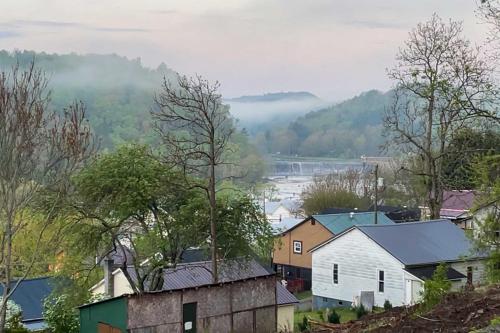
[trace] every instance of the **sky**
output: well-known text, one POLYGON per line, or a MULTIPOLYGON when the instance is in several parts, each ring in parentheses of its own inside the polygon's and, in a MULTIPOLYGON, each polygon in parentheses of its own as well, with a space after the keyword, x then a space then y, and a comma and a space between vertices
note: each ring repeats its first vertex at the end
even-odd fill
POLYGON ((447 19, 464 21, 464 35, 475 43, 482 43, 488 27, 480 23, 475 14, 476 0, 155 0, 0 0, 0 49, 44 51, 50 53, 90 53, 107 54, 114 53, 132 58, 140 58, 144 65, 155 68, 162 62, 179 73, 191 75, 197 72, 211 80, 221 81, 221 91, 225 97, 287 91, 309 91, 326 100, 333 101, 341 100, 371 89, 387 90, 392 86, 386 75, 386 69, 395 65, 395 55, 413 27, 419 22, 427 20, 434 12, 447 19))

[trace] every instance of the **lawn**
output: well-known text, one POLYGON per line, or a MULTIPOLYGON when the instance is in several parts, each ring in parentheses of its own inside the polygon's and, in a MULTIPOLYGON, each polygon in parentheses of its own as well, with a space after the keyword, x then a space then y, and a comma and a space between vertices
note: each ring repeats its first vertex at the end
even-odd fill
MULTIPOLYGON (((298 323, 303 321, 303 317, 305 316, 314 320, 323 321, 322 315, 321 314, 325 312, 320 310, 319 311, 299 312, 295 312, 294 318, 295 328, 296 332, 298 332, 298 323)), ((356 319, 356 313, 350 308, 342 308, 338 307, 340 308, 335 308, 335 311, 340 315, 340 319, 341 323, 356 319)))
POLYGON ((295 297, 300 300, 308 298, 312 296, 312 291, 301 291, 303 292, 299 292, 293 295, 295 296, 295 297))

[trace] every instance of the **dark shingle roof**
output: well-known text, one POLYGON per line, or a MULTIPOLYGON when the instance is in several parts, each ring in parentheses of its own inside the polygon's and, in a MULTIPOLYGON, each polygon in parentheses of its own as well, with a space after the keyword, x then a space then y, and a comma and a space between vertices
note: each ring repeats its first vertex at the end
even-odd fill
MULTIPOLYGON (((52 292, 51 279, 47 277, 41 278, 27 279, 22 281, 12 295, 11 300, 21 307, 22 311, 23 321, 39 319, 43 319, 43 303, 46 297, 52 292)), ((0 285, 0 293, 3 293, 3 287, 0 285)), ((13 281, 11 285, 15 285, 13 281)))
MULTIPOLYGON (((316 215, 312 215, 313 218, 319 222, 326 228, 335 235, 340 233, 348 229, 353 226, 358 225, 365 225, 374 224, 375 212, 365 212, 357 213, 353 212, 351 213, 334 214, 316 215)), ((381 212, 378 212, 377 215, 378 221, 376 222, 380 225, 394 224, 395 223, 391 220, 381 212)))
POLYGON ((298 299, 289 291, 279 282, 276 282, 277 303, 279 305, 285 305, 290 304, 299 303, 298 299))
POLYGON ((448 220, 432 220, 434 221, 413 222, 389 225, 365 225, 356 227, 377 243, 405 265, 414 265, 443 262, 458 261, 467 256, 482 257, 472 252, 473 246, 465 234, 464 231, 448 220))
POLYGON ((323 210, 319 213, 319 215, 334 214, 341 214, 353 212, 366 212, 369 210, 363 210, 348 208, 342 208, 330 207, 332 208, 327 208, 323 210))
MULTIPOLYGON (((421 279, 422 280, 426 280, 432 278, 433 275, 437 267, 437 265, 431 265, 427 266, 419 267, 406 268, 405 270, 416 277, 421 279)), ((446 274, 448 279, 451 280, 456 280, 465 278, 466 276, 461 273, 450 267, 448 267, 446 274)))

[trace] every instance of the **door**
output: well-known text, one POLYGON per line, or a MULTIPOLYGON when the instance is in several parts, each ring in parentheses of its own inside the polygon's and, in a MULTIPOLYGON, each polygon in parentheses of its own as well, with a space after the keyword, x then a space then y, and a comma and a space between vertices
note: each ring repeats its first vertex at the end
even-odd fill
POLYGON ((197 303, 195 302, 193 303, 189 303, 183 304, 183 332, 186 333, 196 333, 196 322, 197 314, 196 316, 197 303))
POLYGON ((468 266, 467 269, 467 285, 471 286, 473 283, 473 268, 472 266, 468 266))
POLYGON ((121 330, 110 325, 102 323, 98 323, 98 333, 121 333, 121 330))
POLYGON ((409 305, 412 304, 412 282, 410 279, 406 279, 405 290, 405 304, 409 305))

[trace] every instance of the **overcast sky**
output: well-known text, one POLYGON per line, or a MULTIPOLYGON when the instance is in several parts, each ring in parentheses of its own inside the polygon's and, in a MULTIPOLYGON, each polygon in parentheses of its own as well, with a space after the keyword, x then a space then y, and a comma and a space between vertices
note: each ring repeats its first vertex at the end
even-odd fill
POLYGON ((427 20, 435 11, 444 18, 464 21, 465 36, 478 43, 483 40, 487 27, 479 23, 475 15, 476 0, 209 0, 0 0, 0 49, 22 49, 61 53, 115 53, 132 58, 140 57, 145 65, 155 67, 163 61, 171 68, 185 74, 199 73, 212 80, 220 80, 225 97, 281 91, 310 91, 327 100, 340 100, 369 89, 388 89, 391 83, 386 79, 385 68, 393 66, 395 53, 407 36, 408 32, 417 22, 427 20))

